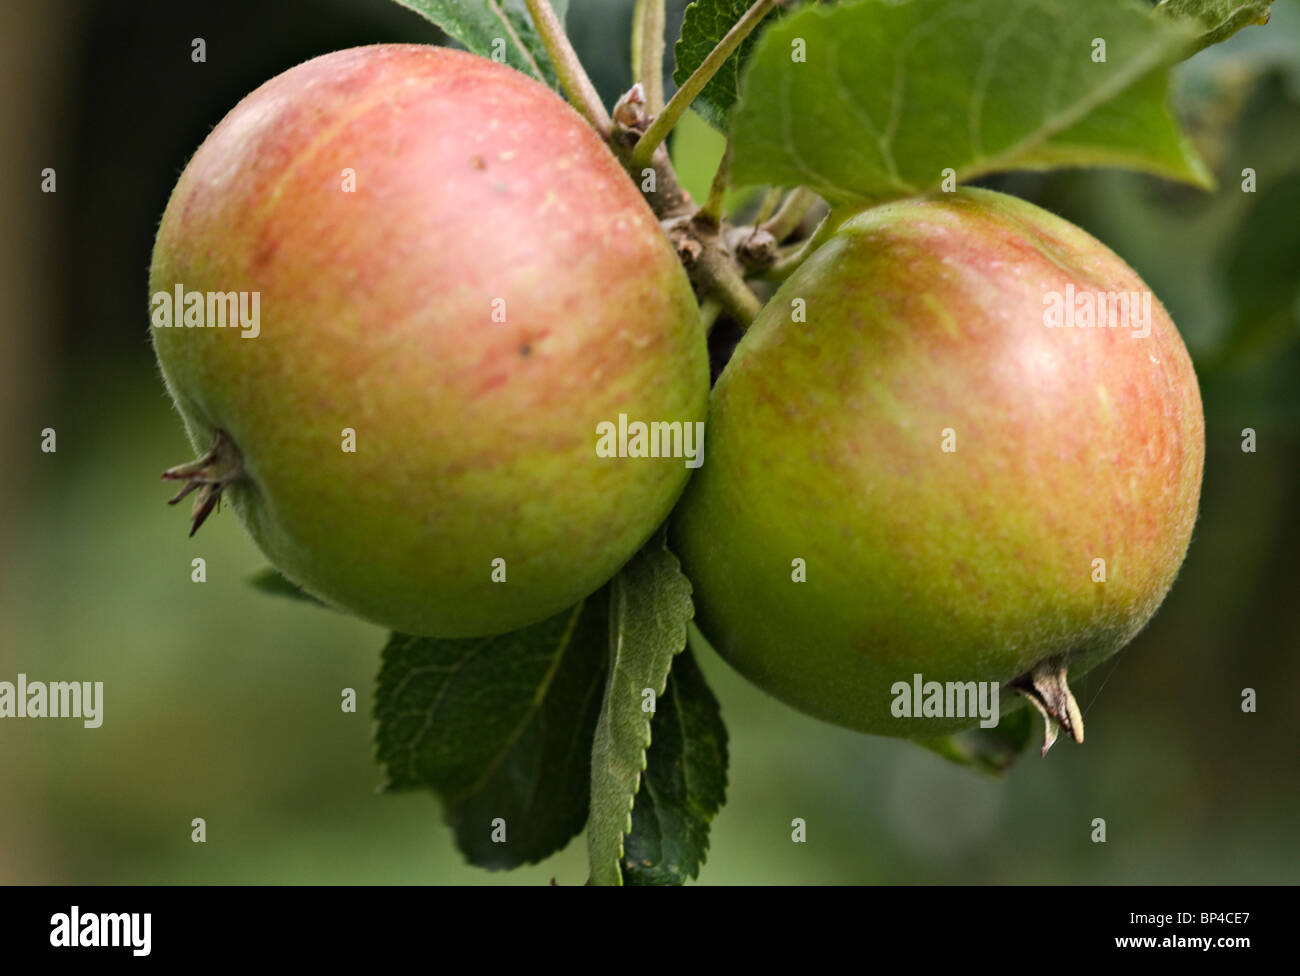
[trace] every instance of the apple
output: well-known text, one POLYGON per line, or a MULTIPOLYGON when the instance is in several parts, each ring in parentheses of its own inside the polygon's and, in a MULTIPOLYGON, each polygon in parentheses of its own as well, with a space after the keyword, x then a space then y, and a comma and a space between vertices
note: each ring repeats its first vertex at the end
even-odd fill
POLYGON ((694 423, 705 418, 709 378, 704 333, 691 285, 647 204, 599 137, 557 94, 510 68, 470 54, 420 45, 380 45, 335 52, 295 67, 252 91, 212 131, 181 174, 160 224, 151 266, 152 338, 165 383, 200 459, 166 474, 197 494, 196 525, 226 496, 265 555, 285 576, 329 604, 401 632, 457 638, 505 632, 559 613, 603 585, 666 518, 692 470, 680 457, 599 457, 598 426, 620 421, 694 423))
POLYGON ((697 622, 709 641, 737 670, 779 699, 829 722, 871 733, 922 738, 972 726, 972 715, 919 713, 910 688, 984 681, 1000 693, 1000 712, 1024 703, 1010 691, 1022 691, 1048 718, 1082 740, 1082 722, 1067 683, 1123 648, 1157 611, 1184 558, 1196 516, 1204 457, 1204 422, 1195 373, 1173 321, 1124 261, 1079 228, 1024 201, 979 189, 870 208, 850 219, 781 286, 745 335, 711 393, 708 457, 674 514, 672 541, 694 586, 697 622), (1133 294, 1128 316, 1117 300, 1112 318, 1108 295, 1133 294))

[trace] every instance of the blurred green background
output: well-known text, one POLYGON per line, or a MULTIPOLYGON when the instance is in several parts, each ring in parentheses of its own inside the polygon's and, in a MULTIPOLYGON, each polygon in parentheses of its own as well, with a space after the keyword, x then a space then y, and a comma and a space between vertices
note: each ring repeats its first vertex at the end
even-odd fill
MULTIPOLYGON (((315 54, 370 41, 437 41, 431 25, 386 0, 229 0, 221 4, 161 0, 8 0, 0 6, 0 200, 4 204, 0 288, 0 679, 103 680, 105 723, 93 731, 74 721, 0 720, 0 883, 447 883, 584 881, 585 846, 579 841, 545 864, 501 875, 463 865, 431 795, 380 795, 370 744, 372 685, 385 635, 379 628, 251 591, 244 579, 265 563, 227 509, 191 541, 158 473, 190 455, 153 363, 147 328, 147 270, 153 232, 175 177, 208 131, 239 98, 271 76, 315 54), (58 193, 39 193, 40 170, 57 169, 58 193), (58 453, 40 453, 43 427, 57 428, 58 453), (358 690, 358 713, 339 711, 342 688, 358 690), (207 844, 190 843, 193 817, 207 819, 207 844), (207 40, 207 63, 190 62, 191 38, 207 40), (194 557, 207 559, 208 583, 189 581, 194 557)), ((1278 0, 1270 27, 1250 29, 1177 70, 1177 107, 1221 183, 1215 195, 1117 171, 1016 175, 991 182, 1066 215, 1113 247, 1141 273, 1180 324, 1201 376, 1209 449, 1200 519, 1182 576, 1147 632, 1075 689, 1087 716, 1088 744, 1059 743, 1046 761, 1027 755, 1004 782, 983 778, 903 742, 860 736, 807 719, 748 686, 714 656, 702 659, 731 731, 730 801, 716 820, 702 882, 1200 883, 1300 881, 1300 735, 1300 249, 1300 1, 1278 0), (790 843, 792 818, 806 819, 808 843, 790 843), (1240 451, 1242 428, 1257 430, 1258 453, 1240 451), (1242 167, 1257 170, 1258 192, 1241 192, 1242 167), (1256 688, 1259 712, 1242 714, 1241 692, 1256 688), (1107 843, 1090 842, 1091 822, 1106 819, 1107 843)), ((572 0, 570 28, 608 103, 626 84, 630 0, 572 0)), ((697 138, 679 152, 706 156, 717 147, 697 138)))

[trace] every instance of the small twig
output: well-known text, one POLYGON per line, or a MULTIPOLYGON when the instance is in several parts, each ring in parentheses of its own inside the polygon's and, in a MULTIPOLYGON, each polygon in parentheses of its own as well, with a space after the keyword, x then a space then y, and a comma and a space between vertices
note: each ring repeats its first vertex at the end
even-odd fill
POLYGON ((715 299, 711 298, 706 298, 700 304, 700 313, 703 326, 706 335, 708 335, 721 311, 721 303, 715 299))
POLYGON ((728 186, 732 155, 732 146, 729 140, 713 178, 707 199, 696 215, 696 219, 703 220, 715 225, 720 224, 723 216, 726 192, 728 186))
POLYGON ((782 241, 794 232, 810 209, 815 205, 819 198, 816 193, 804 187, 797 187, 786 198, 773 217, 761 224, 762 228, 770 233, 777 242, 782 241))
POLYGON ((551 60, 562 88, 574 107, 603 137, 607 137, 611 129, 610 117, 595 88, 580 61, 548 0, 525 0, 531 16, 551 60))
POLYGON ((634 16, 633 39, 633 64, 634 78, 642 84, 646 101, 646 110, 649 115, 655 115, 661 112, 664 106, 663 65, 665 46, 665 0, 638 0, 634 16))
POLYGON ((766 190, 756 214, 745 238, 734 250, 742 258, 756 246, 762 250, 762 259, 747 266, 745 260, 741 262, 748 276, 767 270, 779 256, 778 243, 769 233, 764 230, 764 226, 776 210, 782 196, 782 187, 773 185, 766 190))
POLYGON ((771 217, 781 199, 782 190, 779 186, 769 187, 765 193, 754 221, 755 228, 760 227, 771 217))
MULTIPOLYGON (((635 166, 644 166, 651 158, 656 149, 666 138, 695 99, 730 56, 777 4, 780 0, 757 0, 736 23, 672 97, 641 137, 633 150, 632 161, 635 166)), ((530 8, 539 0, 529 0, 530 8)))
POLYGON ((725 248, 737 262, 746 277, 759 276, 771 266, 779 256, 778 244, 767 232, 756 226, 750 225, 735 226, 724 223, 718 235, 725 248))
POLYGON ((700 276, 705 287, 707 296, 716 300, 734 321, 743 329, 747 329, 760 312, 762 304, 755 293, 751 290, 733 263, 720 252, 712 249, 705 252, 700 276))
POLYGON ((839 222, 832 219, 835 215, 832 210, 818 225, 812 234, 792 252, 782 256, 762 274, 763 278, 776 281, 783 280, 791 274, 818 248, 832 236, 839 222))

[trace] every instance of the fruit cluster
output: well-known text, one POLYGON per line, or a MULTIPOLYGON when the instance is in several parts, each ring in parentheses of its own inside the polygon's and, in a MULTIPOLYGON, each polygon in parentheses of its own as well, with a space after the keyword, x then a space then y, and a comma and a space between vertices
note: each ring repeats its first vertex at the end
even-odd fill
POLYGON ((1196 514, 1205 446, 1197 379, 1173 322, 1121 259, 1081 230, 1027 203, 970 189, 879 206, 847 219, 767 300, 710 394, 705 328, 690 281, 651 208, 605 142, 551 90, 493 61, 444 49, 392 44, 337 52, 289 70, 246 97, 209 136, 181 175, 158 231, 151 276, 153 293, 200 296, 181 319, 151 331, 165 381, 200 459, 168 473, 198 495, 196 523, 226 496, 263 552, 287 577, 324 602, 402 632, 453 638, 503 633, 557 614, 603 585, 671 515, 671 540, 693 585, 698 625, 728 662, 773 695, 822 719, 870 732, 914 737, 974 724, 972 716, 897 722, 889 690, 897 681, 990 682, 1019 690, 1078 737, 1083 732, 1064 680, 1115 654, 1154 614, 1180 567, 1196 514), (232 293, 258 295, 256 329, 214 328, 232 293), (1101 296, 1088 317, 1054 322, 1047 312, 1064 296, 1101 296), (693 476, 682 443, 707 419, 703 464, 693 476))

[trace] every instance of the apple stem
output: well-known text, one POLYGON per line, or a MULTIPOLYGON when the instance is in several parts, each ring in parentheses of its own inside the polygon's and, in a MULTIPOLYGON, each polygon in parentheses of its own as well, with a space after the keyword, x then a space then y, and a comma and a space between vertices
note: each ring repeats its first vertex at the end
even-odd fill
POLYGON ((1041 755, 1045 756, 1056 740, 1059 728, 1063 728, 1078 744, 1084 742, 1084 728, 1082 715, 1067 682, 1067 658, 1063 655, 1040 661, 1030 672, 1011 681, 1008 686, 1014 691, 1026 697, 1042 716, 1045 724, 1044 739, 1041 755))
POLYGON ((705 258, 716 258, 704 272, 702 276, 710 286, 708 294, 719 302, 736 324, 746 330, 762 309, 762 303, 746 283, 743 276, 722 253, 710 250, 705 258))
POLYGON ((833 210, 822 220, 807 239, 777 259, 761 276, 772 281, 780 281, 790 276, 811 254, 831 237, 840 224, 833 210))
POLYGON ((763 226, 775 212, 782 196, 782 188, 778 186, 772 186, 767 189, 761 202, 758 212, 754 219, 755 226, 763 226))
POLYGON ((553 65, 561 87, 575 108, 602 137, 608 137, 611 129, 611 120, 595 88, 567 37, 564 29, 548 0, 524 0, 553 65))
MULTIPOLYGON (((781 0, 757 0, 740 18, 669 100, 662 112, 658 113, 633 150, 632 161, 635 167, 644 167, 702 90, 721 68, 730 56, 781 0)), ((529 0, 530 7, 539 0, 529 0)))
POLYGON ((168 503, 174 505, 194 491, 198 491, 191 513, 192 526, 188 536, 192 537, 214 509, 218 507, 222 491, 228 484, 244 475, 242 455, 225 431, 217 430, 212 448, 208 453, 197 459, 169 469, 162 474, 163 480, 180 481, 186 483, 168 503))
POLYGON ((783 241, 794 232, 807 214, 821 198, 815 192, 805 187, 797 187, 790 192, 774 215, 762 223, 762 228, 771 234, 777 242, 783 241))
POLYGON ((701 319, 706 335, 710 332, 718 316, 722 309, 721 303, 717 300, 713 298, 705 298, 700 304, 701 319))
POLYGON ((722 223, 726 192, 729 182, 729 177, 732 158, 732 145, 729 139, 722 157, 712 179, 708 196, 703 206, 696 212, 695 219, 705 221, 717 225, 722 223))

